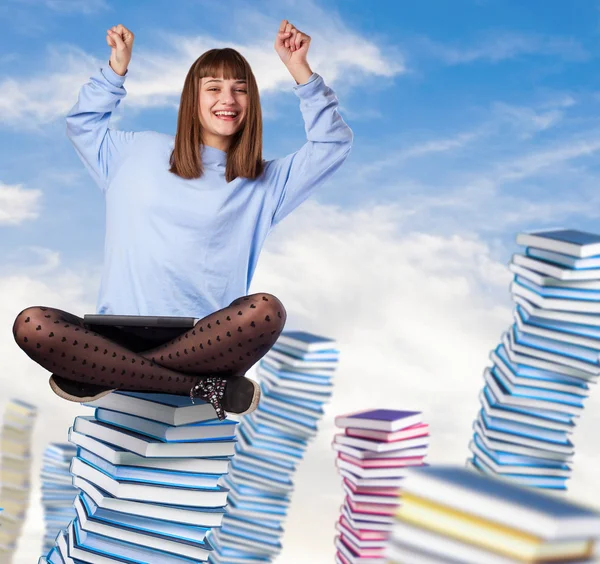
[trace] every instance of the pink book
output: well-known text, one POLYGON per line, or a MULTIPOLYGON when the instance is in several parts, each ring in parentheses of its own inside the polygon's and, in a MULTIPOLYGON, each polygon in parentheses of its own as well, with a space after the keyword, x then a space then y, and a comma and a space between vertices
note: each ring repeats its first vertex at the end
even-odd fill
POLYGON ((364 438, 386 442, 394 442, 422 436, 428 435, 429 429, 429 424, 425 423, 421 423, 398 431, 390 432, 356 428, 349 427, 345 429, 345 434, 352 437, 364 438))
POLYGON ((346 498, 346 503, 353 513, 355 512, 362 513, 387 516, 392 516, 395 514, 397 507, 393 505, 372 504, 368 503, 356 503, 351 500, 347 495, 346 498))
POLYGON ((399 495, 400 488, 396 487, 364 487, 358 486, 346 478, 344 478, 343 483, 354 493, 368 495, 384 495, 395 496, 399 495))
POLYGON ((424 457, 393 458, 387 459, 359 459, 340 452, 337 456, 342 460, 354 464, 362 468, 401 468, 411 466, 418 466, 423 463, 424 457))

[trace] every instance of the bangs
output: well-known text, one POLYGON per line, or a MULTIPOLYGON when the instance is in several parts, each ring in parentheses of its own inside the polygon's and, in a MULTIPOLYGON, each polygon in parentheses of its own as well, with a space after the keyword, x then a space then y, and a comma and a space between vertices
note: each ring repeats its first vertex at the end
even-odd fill
POLYGON ((203 59, 197 70, 197 78, 211 77, 218 78, 248 81, 249 70, 247 62, 235 50, 228 48, 222 49, 214 49, 204 54, 203 59))

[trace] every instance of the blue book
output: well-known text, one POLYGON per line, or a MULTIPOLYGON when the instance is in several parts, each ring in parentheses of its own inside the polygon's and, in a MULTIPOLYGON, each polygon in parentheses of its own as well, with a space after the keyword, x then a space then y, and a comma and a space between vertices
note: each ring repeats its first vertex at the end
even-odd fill
POLYGON ((597 256, 588 258, 576 258, 560 253, 532 248, 528 248, 526 251, 526 255, 575 270, 579 270, 596 269, 600 268, 600 257, 597 256))
POLYGON ((505 419, 488 416, 483 409, 480 409, 480 416, 485 425, 488 429, 506 432, 518 436, 526 437, 543 441, 560 444, 570 444, 568 436, 565 432, 546 429, 542 427, 519 423, 505 419))
POLYGON ((277 341, 270 350, 277 351, 287 354, 296 359, 299 359, 307 361, 312 360, 332 360, 339 361, 339 351, 333 349, 310 352, 287 345, 277 341))
POLYGON ((589 289, 580 289, 561 287, 543 286, 539 285, 532 281, 518 275, 515 277, 515 281, 519 284, 528 288, 543 298, 552 298, 569 300, 597 302, 600 301, 600 291, 589 289))
POLYGON ((422 413, 419 411, 410 411, 387 409, 371 409, 338 416, 335 419, 335 426, 342 428, 348 427, 392 432, 422 423, 422 413))
MULTIPOLYGON (((544 476, 535 476, 527 474, 509 473, 503 473, 501 478, 511 480, 517 484, 524 486, 546 489, 557 490, 566 490, 566 485, 567 477, 544 476)), ((495 470, 488 465, 478 455, 473 455, 473 465, 483 473, 495 475, 495 470)))
POLYGON ((277 344, 285 345, 309 352, 327 351, 336 350, 336 341, 332 339, 302 331, 284 331, 277 340, 277 344))
POLYGON ((518 245, 556 252, 579 258, 583 258, 600 255, 600 235, 573 229, 552 229, 544 231, 537 231, 526 233, 521 233, 517 235, 516 241, 518 245))
POLYGON ((586 325, 574 323, 551 319, 541 319, 533 316, 518 304, 516 308, 521 319, 528 324, 543 328, 547 328, 552 330, 586 337, 600 340, 600 328, 590 325, 586 325))

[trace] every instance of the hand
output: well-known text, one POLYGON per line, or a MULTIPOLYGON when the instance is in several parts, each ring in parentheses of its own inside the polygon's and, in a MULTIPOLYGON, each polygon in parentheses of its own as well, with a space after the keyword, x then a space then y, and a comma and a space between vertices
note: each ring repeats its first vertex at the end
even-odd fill
POLYGON ((106 40, 111 49, 111 55, 109 61, 111 68, 118 74, 122 76, 126 73, 131 57, 132 49, 135 35, 121 24, 107 30, 106 40))
POLYGON ((287 67, 294 66, 301 66, 308 65, 306 58, 311 39, 309 36, 296 29, 293 25, 286 20, 282 20, 275 42, 275 49, 281 60, 287 67))

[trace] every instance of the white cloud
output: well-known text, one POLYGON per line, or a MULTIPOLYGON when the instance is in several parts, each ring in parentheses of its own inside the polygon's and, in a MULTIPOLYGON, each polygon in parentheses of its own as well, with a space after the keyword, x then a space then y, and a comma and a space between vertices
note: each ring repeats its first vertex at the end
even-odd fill
MULTIPOLYGON (((288 564, 310 561, 320 564, 332 562, 334 526, 343 497, 330 446, 335 429, 332 422, 335 414, 373 406, 421 409, 431 426, 430 462, 463 463, 468 453, 467 447, 489 353, 511 321, 511 306, 507 290, 510 276, 504 264, 495 261, 493 249, 476 237, 452 236, 444 237, 407 229, 400 207, 379 206, 348 212, 310 200, 274 231, 265 249, 250 291, 269 291, 281 298, 288 312, 288 329, 301 329, 336 338, 342 351, 334 395, 316 439, 296 475, 293 502, 285 527, 284 549, 277 562, 288 564), (310 543, 306 541, 306 522, 312 522, 310 543)), ((85 409, 55 398, 47 386, 47 373, 27 358, 13 342, 10 328, 17 313, 29 304, 50 305, 81 314, 91 310, 97 286, 97 276, 70 272, 56 260, 56 253, 42 249, 43 264, 37 271, 0 277, 0 353, 4 361, 2 376, 3 397, 21 396, 39 404, 41 411, 36 436, 37 473, 41 452, 48 441, 63 440, 73 417, 85 409)), ((596 394, 588 401, 587 414, 575 438, 579 452, 570 495, 591 499, 600 496, 594 469, 600 462, 593 448, 600 397, 596 394)), ((32 506, 15 564, 35 562, 41 547, 41 507, 37 501, 32 506)))
POLYGON ((0 276, 0 355, 2 360, 0 413, 4 408, 5 402, 12 397, 21 398, 38 406, 39 412, 34 434, 34 462, 32 472, 32 495, 30 508, 14 562, 18 564, 37 562, 42 550, 43 516, 40 495, 39 473, 42 453, 48 442, 67 441, 67 431, 75 416, 90 411, 78 404, 66 402, 53 394, 48 385, 49 373, 30 360, 14 341, 12 333, 12 325, 18 313, 28 306, 41 305, 60 308, 81 315, 93 311, 98 280, 97 274, 84 271, 75 272, 60 263, 56 252, 45 249, 37 249, 37 254, 43 258, 40 264, 33 263, 30 269, 14 269, 0 276))
MULTIPOLYGON (((509 275, 504 265, 493 259, 493 248, 476 238, 456 236, 443 237, 407 231, 397 209, 375 208, 347 213, 309 201, 277 229, 263 255, 251 291, 269 291, 280 297, 288 311, 288 329, 302 329, 339 339, 341 358, 333 400, 320 427, 320 432, 296 474, 292 506, 285 526, 284 549, 276 563, 297 564, 308 561, 322 564, 333 561, 334 526, 343 497, 330 443, 336 431, 332 419, 338 414, 364 408, 379 407, 422 410, 431 427, 430 463, 464 463, 473 420, 478 409, 477 394, 483 385, 482 370, 489 364, 488 355, 512 321, 508 289, 509 275), (311 522, 310 543, 306 537, 306 525, 311 522)), ((583 422, 575 438, 579 453, 569 495, 583 499, 600 499, 595 473, 600 457, 594 447, 600 394, 590 398, 587 408, 588 420, 583 422)))
POLYGON ((37 218, 39 215, 39 207, 42 194, 40 190, 24 189, 22 185, 6 185, 0 181, 0 226, 13 225, 19 225, 25 221, 37 218))
MULTIPOLYGON (((186 37, 165 32, 156 32, 155 44, 168 45, 169 49, 151 50, 135 47, 126 84, 128 95, 123 105, 131 108, 177 107, 185 77, 191 65, 201 53, 211 48, 230 46, 242 52, 252 66, 262 93, 290 90, 295 83, 273 49, 274 34, 279 24, 269 20, 269 26, 262 29, 254 28, 252 37, 246 42, 221 40, 206 36, 186 37)), ((0 82, 0 118, 6 126, 34 129, 64 117, 76 101, 78 91, 96 69, 106 63, 111 52, 105 45, 105 55, 101 60, 71 45, 54 45, 48 48, 47 61, 42 68, 48 69, 34 77, 18 77, 9 75, 0 82)), ((374 43, 342 28, 335 30, 317 26, 311 45, 310 61, 316 71, 322 73, 329 83, 352 84, 368 75, 391 77, 405 70, 401 60, 389 57, 374 43)))
POLYGON ((428 39, 422 39, 421 42, 425 49, 435 57, 450 65, 465 64, 480 61, 487 61, 493 63, 525 56, 535 55, 557 57, 564 60, 571 61, 585 60, 590 56, 583 46, 577 40, 570 38, 554 37, 531 33, 527 34, 514 32, 492 32, 482 37, 478 42, 471 46, 455 46, 441 43, 428 39))

